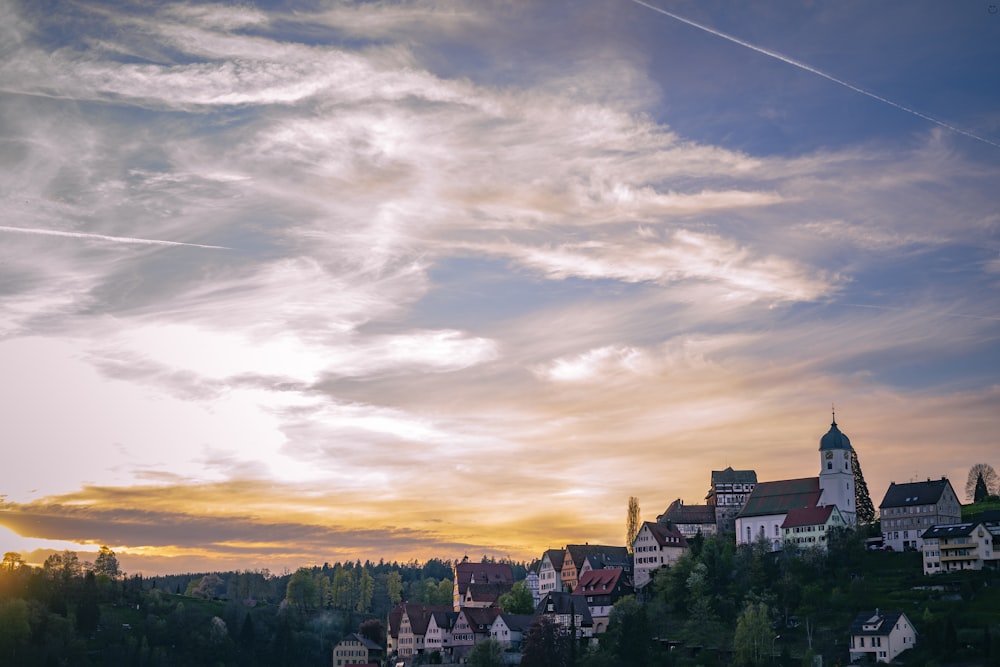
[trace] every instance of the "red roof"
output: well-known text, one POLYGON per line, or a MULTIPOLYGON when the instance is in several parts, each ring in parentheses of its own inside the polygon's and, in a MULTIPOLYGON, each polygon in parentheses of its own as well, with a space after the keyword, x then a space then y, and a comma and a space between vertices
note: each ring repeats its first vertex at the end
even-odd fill
POLYGON ((782 528, 787 528, 803 526, 824 525, 826 524, 835 508, 831 505, 797 509, 793 509, 788 512, 782 525, 782 528))
POLYGON ((610 593, 614 591, 623 573, 622 568, 606 568, 598 570, 590 570, 584 573, 580 578, 577 588, 573 590, 573 595, 596 594, 610 593))
POLYGON ((652 522, 644 522, 643 527, 647 528, 656 540, 660 547, 669 546, 684 548, 690 548, 686 538, 676 527, 669 527, 663 524, 652 522))
POLYGON ((512 567, 508 564, 500 563, 478 563, 465 561, 455 565, 455 574, 459 592, 463 598, 470 583, 483 584, 502 584, 513 585, 514 579, 512 567))

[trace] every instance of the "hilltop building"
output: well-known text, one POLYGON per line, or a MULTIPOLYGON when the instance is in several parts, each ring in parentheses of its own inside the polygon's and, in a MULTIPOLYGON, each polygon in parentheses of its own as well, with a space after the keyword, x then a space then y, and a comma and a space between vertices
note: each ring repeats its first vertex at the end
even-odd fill
MULTIPOLYGON (((855 488, 851 458, 853 449, 848 437, 840 431, 834 418, 828 432, 821 438, 819 448, 820 468, 819 475, 815 477, 757 483, 735 518, 737 544, 750 544, 759 539, 767 540, 774 551, 781 550, 784 540, 783 526, 790 512, 818 507, 835 506, 845 526, 853 528, 856 524, 855 488)), ((829 522, 823 522, 828 531, 831 526, 829 522)))
POLYGON ((980 570, 986 568, 1000 569, 1000 527, 987 525, 978 521, 955 524, 934 526, 923 533, 921 537, 921 544, 924 574, 933 574, 963 570, 980 570))
POLYGON ((744 505, 747 499, 757 484, 757 478, 755 470, 735 470, 728 466, 725 470, 719 471, 713 470, 711 474, 711 486, 706 498, 708 506, 714 508, 716 527, 716 533, 721 534, 735 533, 735 518, 744 505))
POLYGON ((897 551, 908 550, 921 550, 921 534, 932 526, 955 524, 962 522, 961 505, 950 483, 945 476, 938 480, 930 480, 899 484, 891 483, 879 507, 880 513, 883 544, 897 551))

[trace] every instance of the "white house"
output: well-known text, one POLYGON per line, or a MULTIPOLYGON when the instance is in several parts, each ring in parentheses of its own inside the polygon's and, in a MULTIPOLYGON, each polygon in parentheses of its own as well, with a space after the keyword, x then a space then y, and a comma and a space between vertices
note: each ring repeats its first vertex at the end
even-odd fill
POLYGON ((980 570, 986 567, 997 568, 1000 564, 1000 555, 997 550, 1000 545, 1000 527, 989 527, 980 522, 934 526, 921 535, 924 574, 933 574, 963 570, 980 570))
POLYGON ((913 648, 916 644, 917 633, 904 612, 881 612, 877 609, 873 612, 860 612, 851 625, 850 656, 852 661, 860 659, 867 655, 879 662, 889 663, 904 651, 913 648))
POLYGON ((669 527, 655 522, 644 522, 637 533, 632 546, 634 562, 634 585, 636 589, 646 586, 652 578, 652 573, 661 568, 670 568, 689 547, 686 537, 675 527, 669 527))
POLYGON ((793 510, 789 511, 782 525, 784 544, 794 544, 800 548, 815 548, 823 551, 827 550, 829 532, 835 528, 844 527, 845 523, 837 506, 829 505, 793 510))

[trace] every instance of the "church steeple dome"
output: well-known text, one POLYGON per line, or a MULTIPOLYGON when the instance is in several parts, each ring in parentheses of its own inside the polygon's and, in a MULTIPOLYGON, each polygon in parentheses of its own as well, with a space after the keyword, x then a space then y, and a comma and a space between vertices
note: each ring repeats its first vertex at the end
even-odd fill
POLYGON ((819 451, 840 450, 851 450, 852 446, 848 437, 840 431, 836 422, 834 412, 830 430, 820 439, 820 444, 819 451))

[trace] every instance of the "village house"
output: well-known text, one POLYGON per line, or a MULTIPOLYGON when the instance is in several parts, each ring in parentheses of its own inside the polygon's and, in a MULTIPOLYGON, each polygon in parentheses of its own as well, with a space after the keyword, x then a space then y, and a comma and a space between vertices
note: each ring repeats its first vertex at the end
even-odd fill
POLYGON ((904 612, 881 612, 877 609, 873 612, 860 612, 850 627, 850 657, 853 662, 867 656, 878 662, 890 663, 903 651, 913 648, 916 644, 917 633, 904 612))
POLYGON ((674 527, 686 537, 690 538, 700 534, 708 536, 717 534, 717 528, 715 507, 710 505, 689 505, 679 498, 671 503, 661 515, 657 516, 657 523, 674 527))
POLYGON ((341 667, 345 665, 379 665, 385 654, 381 646, 375 642, 357 633, 353 633, 343 638, 333 649, 333 667, 341 667))
POLYGON ((948 479, 944 476, 940 479, 899 484, 891 483, 879 505, 883 545, 897 551, 922 549, 920 535, 933 526, 962 523, 961 504, 948 479))
POLYGON ((554 591, 562 592, 562 581, 561 574, 566 553, 564 549, 549 549, 544 552, 540 562, 538 575, 539 579, 538 594, 538 599, 541 599, 546 593, 554 591))
POLYGON ((455 565, 453 592, 453 610, 458 611, 465 607, 474 607, 483 608, 495 606, 500 595, 510 591, 513 586, 514 578, 512 567, 506 563, 472 562, 466 557, 455 565))
POLYGON ((453 626, 451 643, 453 660, 457 662, 463 662, 476 644, 491 637, 491 628, 495 620, 502 612, 497 608, 482 608, 466 607, 459 611, 453 626))
POLYGON ((424 646, 428 654, 437 651, 444 656, 450 656, 452 652, 451 640, 454 623, 458 616, 458 612, 450 611, 432 611, 429 616, 424 642, 424 646))
POLYGON ((793 544, 800 548, 814 548, 826 552, 828 545, 828 536, 831 530, 844 527, 845 523, 839 510, 836 506, 831 505, 789 510, 782 524, 784 545, 793 544))
POLYGON ((495 619, 490 629, 490 636, 498 642, 504 650, 520 650, 524 636, 535 617, 531 614, 511 614, 501 613, 495 619))
POLYGON ((956 524, 935 526, 925 531, 921 537, 924 574, 933 574, 963 570, 980 570, 985 567, 997 568, 1000 561, 998 550, 1000 546, 1000 527, 990 527, 981 522, 969 522, 956 524))
POLYGON ((586 602, 586 598, 580 595, 576 596, 563 592, 548 592, 540 601, 536 609, 535 618, 544 616, 549 618, 560 627, 562 631, 566 633, 573 632, 577 638, 590 638, 594 636, 594 627, 593 620, 586 602))
POLYGON ((634 585, 637 590, 646 586, 651 580, 653 573, 661 568, 669 568, 688 550, 689 546, 686 537, 675 527, 669 527, 655 522, 644 522, 637 533, 632 546, 634 565, 634 585))
POLYGON ((582 575, 578 584, 572 595, 581 597, 585 599, 593 621, 595 634, 600 634, 606 631, 611 610, 615 602, 634 592, 630 582, 621 568, 607 568, 598 570, 591 570, 582 575))

